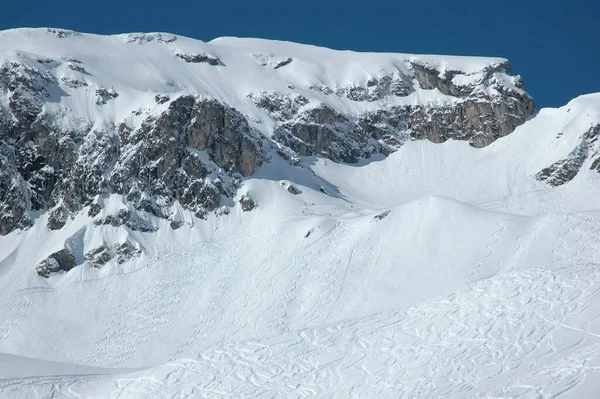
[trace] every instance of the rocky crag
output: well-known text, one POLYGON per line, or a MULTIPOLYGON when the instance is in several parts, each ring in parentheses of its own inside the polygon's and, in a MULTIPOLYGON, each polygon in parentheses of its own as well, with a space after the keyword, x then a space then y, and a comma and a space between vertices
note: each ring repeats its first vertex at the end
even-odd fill
MULTIPOLYGON (((511 76, 507 60, 459 58, 449 63, 442 57, 387 55, 379 67, 376 58, 364 63, 364 78, 338 79, 335 85, 317 77, 302 87, 293 84, 281 73, 294 67, 317 66, 310 52, 326 52, 330 58, 342 53, 285 43, 262 41, 237 48, 233 57, 227 45, 204 43, 166 34, 138 34, 102 37, 55 29, 3 31, 0 40, 5 55, 0 59, 0 235, 31 226, 36 213, 49 211, 48 229, 59 230, 77 213, 87 211, 92 218, 101 213, 103 198, 111 194, 123 195, 132 207, 126 219, 113 214, 95 223, 152 231, 130 213, 141 212, 168 219, 173 217, 171 210, 175 202, 202 218, 212 211, 222 212, 222 198, 233 198, 242 181, 275 156, 283 157, 301 168, 302 157, 315 155, 339 162, 354 162, 375 154, 389 155, 407 140, 426 139, 438 143, 451 139, 468 141, 473 147, 483 147, 511 132, 533 114, 535 107, 520 77, 511 76), (134 90, 117 70, 110 70, 109 50, 129 51, 131 45, 164 56, 187 73, 192 66, 200 77, 216 72, 222 79, 254 79, 237 76, 233 63, 250 63, 262 73, 280 81, 279 90, 241 83, 232 102, 215 87, 210 90, 186 87, 180 82, 148 77, 146 88, 134 90), (83 45, 98 48, 92 60, 80 51, 83 45), (264 52, 264 47, 276 50, 278 54, 264 52), (98 71, 110 72, 100 78, 98 71)), ((551 172, 542 172, 540 178, 545 179, 551 172)), ((175 229, 181 225, 175 221, 170 225, 175 229)))

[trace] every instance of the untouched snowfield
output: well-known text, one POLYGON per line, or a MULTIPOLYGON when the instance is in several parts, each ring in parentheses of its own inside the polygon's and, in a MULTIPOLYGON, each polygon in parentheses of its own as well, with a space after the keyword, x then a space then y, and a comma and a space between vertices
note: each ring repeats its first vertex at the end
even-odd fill
MULTIPOLYGON (((253 212, 243 212, 231 202, 231 214, 202 221, 181 210, 184 227, 173 231, 165 220, 152 220, 161 227, 154 233, 130 232, 126 227, 94 226, 84 212, 58 232, 48 231, 45 215, 39 215, 33 228, 0 238, 0 398, 432 398, 600 398, 600 174, 590 169, 591 159, 586 160, 579 174, 567 184, 555 188, 534 179, 535 173, 568 155, 591 126, 600 123, 600 94, 579 97, 560 109, 544 109, 513 133, 480 150, 458 141, 435 144, 425 141, 409 141, 387 158, 375 158, 350 165, 317 158, 303 159, 310 168, 295 168, 276 156, 245 181, 237 197, 249 192, 259 205, 253 212), (35 273, 35 264, 66 241, 75 249, 115 234, 140 245, 144 254, 128 263, 97 269, 82 266, 44 280, 35 273), (285 189, 290 182, 301 192, 294 196, 285 189)), ((209 50, 220 44, 220 57, 228 63, 226 48, 244 45, 260 51, 261 42, 221 39, 205 45, 209 50)), ((119 196, 107 198, 103 213, 126 207, 119 196)), ((128 101, 126 91, 118 101, 128 101)))

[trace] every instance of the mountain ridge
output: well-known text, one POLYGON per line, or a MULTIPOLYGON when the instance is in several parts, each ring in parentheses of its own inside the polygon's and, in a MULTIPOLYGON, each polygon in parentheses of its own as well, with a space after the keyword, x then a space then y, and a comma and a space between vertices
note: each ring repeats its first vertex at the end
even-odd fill
POLYGON ((390 154, 409 139, 428 139, 438 143, 455 137, 479 148, 510 132, 534 113, 534 102, 523 89, 522 78, 509 76, 508 63, 505 59, 343 52, 286 42, 224 38, 208 43, 164 33, 98 36, 51 28, 1 31, 3 99, 3 131, 14 144, 4 142, 4 154, 13 171, 4 175, 4 207, 0 228, 2 234, 31 225, 27 212, 51 208, 53 228, 59 229, 73 213, 94 202, 96 196, 114 192, 130 196, 139 209, 168 219, 174 199, 201 218, 220 207, 223 196, 231 198, 240 181, 274 156, 281 156, 299 165, 301 156, 316 155, 350 163, 377 153, 390 154), (209 152, 204 163, 187 148, 209 152), (20 186, 10 185, 14 179, 24 181, 20 186), (333 69, 342 74, 336 79, 333 69))

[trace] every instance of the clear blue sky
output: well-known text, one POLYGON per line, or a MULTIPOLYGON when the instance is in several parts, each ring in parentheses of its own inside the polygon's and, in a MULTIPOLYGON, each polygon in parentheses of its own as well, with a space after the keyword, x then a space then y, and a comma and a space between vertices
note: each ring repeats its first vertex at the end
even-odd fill
POLYGON ((577 95, 600 91, 600 0, 456 0, 364 1, 300 0, 256 1, 102 0, 44 0, 22 1, 4 1, 0 9, 0 29, 19 27, 57 27, 102 34, 160 31, 175 33, 207 41, 220 36, 256 37, 294 41, 340 49, 418 53, 497 56, 510 59, 514 73, 521 74, 539 107, 563 105, 577 95))

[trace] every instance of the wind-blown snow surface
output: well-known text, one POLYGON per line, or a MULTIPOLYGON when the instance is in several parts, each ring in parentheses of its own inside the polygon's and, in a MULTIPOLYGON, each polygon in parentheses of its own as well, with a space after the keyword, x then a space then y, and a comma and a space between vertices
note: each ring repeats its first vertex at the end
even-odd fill
MULTIPOLYGON (((251 122, 263 124, 273 123, 264 109, 258 108, 248 98, 249 93, 258 94, 267 92, 286 93, 295 96, 301 95, 315 103, 327 105, 339 112, 350 115, 381 108, 381 100, 388 106, 451 102, 457 100, 436 90, 418 90, 404 97, 391 97, 374 102, 356 101, 329 94, 333 90, 363 83, 372 78, 408 74, 409 62, 417 62, 442 71, 460 71, 458 86, 479 82, 486 67, 507 64, 507 59, 498 58, 442 56, 338 51, 307 45, 258 39, 220 38, 207 42, 164 33, 103 36, 53 29, 14 29, 0 32, 0 62, 17 60, 36 69, 49 70, 59 78, 60 83, 45 106, 47 112, 66 111, 65 122, 68 126, 69 119, 88 119, 100 126, 104 123, 118 123, 126 119, 133 129, 143 119, 132 116, 132 110, 147 110, 158 111, 163 108, 154 101, 155 93, 161 93, 176 96, 183 93, 201 95, 216 99, 244 113, 251 122), (92 102, 97 87, 117 89, 118 96, 110 101, 107 107, 98 107, 92 102), (227 68, 218 68, 206 62, 185 62, 178 56, 203 57, 227 68)), ((507 80, 506 85, 516 91, 523 91, 507 80)), ((268 133, 268 127, 257 126, 261 132, 268 133)), ((507 75, 504 80, 514 79, 507 75)))
MULTIPOLYGON (((305 159, 312 169, 296 168, 276 157, 245 182, 237 197, 249 192, 259 205, 254 211, 244 212, 236 205, 229 215, 200 220, 181 210, 185 226, 173 231, 163 219, 152 220, 161 227, 154 233, 133 232, 124 227, 92 226, 84 212, 59 231, 48 231, 44 214, 39 216, 33 228, 0 237, 0 352, 0 397, 17 398, 273 397, 542 398, 558 397, 589 398, 599 397, 600 337, 600 177, 586 159, 579 175, 557 189, 533 179, 537 171, 567 156, 588 129, 600 122, 600 94, 580 97, 561 109, 545 109, 510 135, 478 150, 463 142, 409 141, 387 158, 347 166, 319 158, 305 159), (83 266, 43 280, 33 269, 49 250, 59 249, 67 237, 73 249, 117 233, 142 245, 143 255, 127 263, 98 269, 83 266), (294 196, 285 189, 290 181, 301 193, 294 196)), ((105 212, 122 207, 121 198, 106 198, 105 212)))

